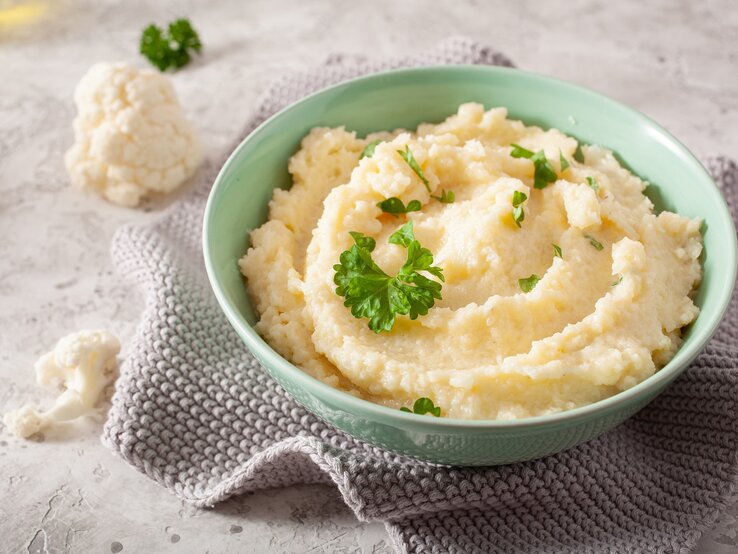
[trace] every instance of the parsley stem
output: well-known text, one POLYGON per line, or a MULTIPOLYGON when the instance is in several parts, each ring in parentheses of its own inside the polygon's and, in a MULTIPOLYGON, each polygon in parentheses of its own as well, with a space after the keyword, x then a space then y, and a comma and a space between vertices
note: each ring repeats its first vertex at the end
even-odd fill
POLYGON ((429 182, 423 173, 413 154, 408 145, 406 145, 404 151, 400 150, 396 151, 402 158, 421 180, 430 194, 431 191, 429 182))

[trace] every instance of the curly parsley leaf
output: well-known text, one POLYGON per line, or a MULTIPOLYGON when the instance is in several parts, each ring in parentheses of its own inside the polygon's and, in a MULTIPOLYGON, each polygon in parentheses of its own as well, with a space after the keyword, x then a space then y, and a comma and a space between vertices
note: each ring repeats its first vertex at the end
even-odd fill
POLYGON ((574 160, 575 160, 580 163, 584 163, 584 155, 581 146, 581 144, 577 143, 577 147, 576 148, 573 156, 574 160))
POLYGON ((405 206, 401 199, 394 197, 390 197, 376 204, 383 212, 395 215, 404 214, 415 211, 419 211, 422 207, 419 200, 412 200, 405 206))
POLYGON ((600 251, 604 249, 604 246, 596 239, 592 236, 588 234, 585 234, 584 236, 596 250, 600 251))
POLYGON ((560 149, 559 154, 560 154, 559 159, 560 165, 560 169, 562 173, 567 170, 570 166, 569 162, 566 159, 563 155, 562 151, 560 149))
POLYGON ((396 276, 392 277, 386 274, 373 260, 371 254, 377 244, 373 239, 357 232, 350 232, 355 244, 340 255, 339 264, 334 265, 334 282, 337 286, 336 293, 345 298, 344 305, 350 308, 353 316, 357 318, 369 318, 368 327, 377 333, 392 330, 397 315, 407 315, 414 320, 420 315, 426 315, 437 299, 441 299, 441 283, 428 278, 418 272, 424 271, 444 281, 442 269, 433 265, 433 254, 416 240, 413 231, 413 222, 409 221, 389 237, 389 243, 398 245, 407 249, 407 259, 396 276))
POLYGON ((527 195, 525 193, 518 191, 514 191, 512 199, 512 203, 513 209, 512 213, 513 219, 517 226, 521 228, 521 224, 524 219, 525 215, 522 205, 527 199, 527 195))
POLYGON ((151 63, 161 71, 165 71, 170 65, 169 57, 171 49, 160 28, 152 23, 143 30, 140 41, 140 53, 147 57, 151 63))
POLYGON ((597 178, 595 178, 591 176, 587 176, 586 179, 588 184, 595 192, 599 192, 600 187, 596 179, 597 178))
POLYGON ((441 408, 435 405, 431 399, 426 397, 421 397, 414 402, 412 410, 406 407, 401 407, 400 410, 404 412, 417 414, 418 415, 424 415, 429 413, 436 417, 441 417, 441 408))
POLYGON ((522 278, 518 280, 519 286, 524 293, 528 293, 532 291, 541 279, 541 277, 535 274, 531 274, 528 278, 522 278))
POLYGON ((359 160, 360 160, 366 157, 371 158, 374 154, 376 148, 383 140, 374 140, 367 144, 363 150, 360 156, 359 160))
POLYGON ((514 158, 523 158, 530 159, 534 164, 534 187, 538 189, 543 189, 550 183, 555 182, 557 178, 557 174, 546 157, 543 149, 535 153, 512 142, 512 149, 510 155, 514 158))
POLYGON ((455 193, 452 191, 446 191, 444 188, 440 196, 431 195, 431 197, 443 203, 449 204, 455 202, 455 193))
POLYGON ((556 244, 552 244, 554 254, 554 257, 558 257, 562 259, 563 259, 563 257, 562 250, 560 246, 556 244))
POLYGON ((406 145, 404 151, 400 150, 396 151, 421 180, 425 186, 429 193, 430 191, 429 182, 423 173, 413 154, 408 145, 406 145))
POLYGON ((198 34, 194 29, 188 19, 178 19, 169 24, 166 32, 154 24, 147 26, 142 33, 140 41, 140 52, 155 66, 162 72, 170 68, 179 69, 191 61, 193 52, 200 53, 203 47, 198 34))

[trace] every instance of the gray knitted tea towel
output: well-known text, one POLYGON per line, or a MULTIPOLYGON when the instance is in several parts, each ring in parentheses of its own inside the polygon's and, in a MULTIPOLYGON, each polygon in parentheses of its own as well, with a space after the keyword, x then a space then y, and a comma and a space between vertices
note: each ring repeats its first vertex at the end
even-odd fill
MULTIPOLYGON (((661 396, 631 419, 601 437, 561 453, 531 462, 491 468, 450 468, 417 462, 364 444, 327 425, 292 400, 254 360, 218 308, 204 273, 200 237, 204 202, 216 167, 212 167, 194 194, 149 226, 122 228, 115 237, 111 252, 119 270, 146 288, 146 305, 143 319, 122 368, 103 438, 105 444, 145 474, 195 506, 210 506, 230 496, 267 487, 284 487, 297 483, 334 483, 359 520, 382 520, 399 552, 689 552, 704 529, 712 525, 732 488, 738 445, 738 313, 734 304, 717 335, 693 365, 661 396)), ((276 110, 310 92, 347 78, 386 68, 416 65, 464 63, 512 65, 505 57, 467 39, 450 39, 424 55, 381 63, 335 57, 313 71, 284 78, 267 93, 246 127, 244 135, 276 110)), ((738 168, 728 160, 716 158, 706 164, 735 209, 738 168)))

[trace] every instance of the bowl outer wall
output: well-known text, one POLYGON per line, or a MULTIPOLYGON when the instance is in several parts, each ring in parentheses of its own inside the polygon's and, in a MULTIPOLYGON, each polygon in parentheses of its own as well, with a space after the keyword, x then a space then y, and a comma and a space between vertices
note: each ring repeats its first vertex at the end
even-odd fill
POLYGON ((480 465, 511 462, 546 455, 601 433, 644 406, 682 371, 697 356, 715 330, 729 303, 736 276, 736 238, 733 223, 723 198, 703 167, 679 142, 642 114, 589 90, 554 79, 513 69, 475 66, 444 66, 393 71, 355 79, 320 91, 282 110, 249 135, 232 154, 215 181, 206 209, 203 234, 206 269, 218 301, 241 338, 270 374, 312 412, 355 436, 394 451, 441 463, 480 465), (646 191, 658 208, 705 220, 704 278, 695 300, 703 311, 686 335, 685 343, 668 366, 635 387, 602 401, 562 413, 512 421, 473 421, 415 416, 360 400, 311 378, 278 355, 251 327, 256 319, 236 263, 246 249, 250 231, 265 221, 273 187, 290 187, 287 162, 311 127, 343 125, 362 136, 369 132, 403 127, 412 129, 420 122, 441 120, 455 112, 459 104, 469 101, 482 102, 487 108, 499 105, 508 107, 510 117, 546 127, 554 127, 587 143, 600 144, 613 150, 637 174, 651 183, 646 191))

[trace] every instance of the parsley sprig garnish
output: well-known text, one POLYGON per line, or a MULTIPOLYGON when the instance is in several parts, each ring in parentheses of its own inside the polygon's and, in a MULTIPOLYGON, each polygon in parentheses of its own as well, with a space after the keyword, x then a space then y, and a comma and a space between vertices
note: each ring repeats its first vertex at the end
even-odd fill
POLYGON ((527 199, 527 195, 525 193, 516 190, 513 194, 512 201, 513 210, 512 211, 513 220, 520 229, 521 224, 524 219, 525 215, 522 205, 527 199))
POLYGON ((513 143, 512 146, 511 156, 514 158, 523 158, 530 159, 534 164, 534 187, 538 189, 543 189, 549 184, 555 182, 557 178, 556 172, 546 158, 544 150, 540 150, 535 153, 518 145, 513 143))
POLYGON ((377 203, 377 205, 383 212, 395 215, 404 214, 415 211, 419 211, 422 206, 419 200, 412 200, 408 202, 407 206, 397 197, 391 197, 377 203))
POLYGON ((418 415, 424 415, 428 413, 432 414, 435 417, 441 417, 441 408, 435 405, 431 399, 426 397, 420 397, 414 403, 412 409, 403 406, 399 409, 404 412, 417 414, 418 415))
POLYGON ((406 145, 404 151, 400 150, 396 150, 396 151, 421 180, 425 186, 429 193, 431 192, 429 182, 423 173, 421 169, 408 145, 406 145))
POLYGON ((389 237, 389 243, 402 246, 407 249, 407 259, 396 276, 392 277, 386 274, 373 260, 371 255, 376 245, 375 240, 358 232, 350 232, 355 244, 340 255, 340 263, 335 265, 334 282, 337 286, 336 293, 345 298, 344 305, 350 308, 353 316, 357 318, 369 318, 368 327, 377 333, 392 330, 397 315, 407 315, 414 320, 420 315, 426 315, 437 299, 441 299, 441 283, 424 276, 418 271, 425 271, 444 282, 442 269, 433 265, 433 254, 416 240, 413 231, 413 222, 409 221, 389 237))
POLYGON ((201 53, 202 45, 199 36, 192 26, 189 20, 181 18, 174 21, 169 24, 166 32, 153 23, 147 26, 142 33, 140 41, 140 52, 155 66, 162 72, 170 68, 178 69, 191 62, 192 52, 201 53))

